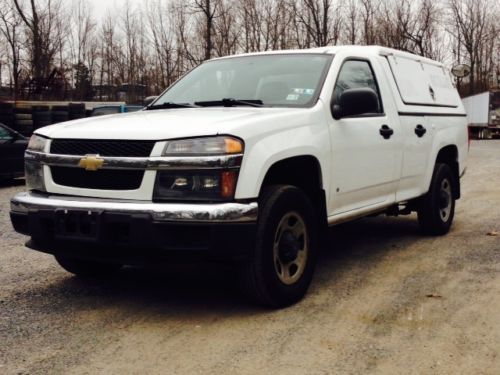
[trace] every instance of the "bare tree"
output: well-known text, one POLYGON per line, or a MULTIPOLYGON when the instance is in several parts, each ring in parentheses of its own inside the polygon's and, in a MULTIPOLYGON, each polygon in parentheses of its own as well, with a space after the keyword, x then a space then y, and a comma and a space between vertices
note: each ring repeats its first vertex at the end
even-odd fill
POLYGON ((300 21, 300 22, 304 24, 306 31, 310 36, 315 46, 325 46, 331 44, 331 43, 336 44, 339 38, 342 21, 340 15, 340 5, 338 2, 335 8, 332 0, 302 0, 302 8, 298 8, 296 15, 300 21))
POLYGON ((205 21, 205 26, 204 30, 205 36, 204 40, 205 44, 205 50, 204 59, 207 60, 212 57, 213 42, 214 20, 216 16, 218 9, 220 5, 218 0, 194 0, 194 6, 195 10, 202 13, 205 21))
POLYGON ((21 49, 20 34, 22 21, 11 4, 7 4, 7 0, 3 0, 0 4, 0 31, 7 43, 9 51, 8 55, 8 59, 10 63, 10 70, 12 93, 15 101, 19 94, 19 82, 21 71, 21 61, 20 57, 21 49))
POLYGON ((289 40, 290 32, 290 25, 292 22, 294 15, 288 2, 284 0, 268 1, 263 1, 262 12, 263 12, 262 23, 262 41, 261 50, 270 50, 292 48, 289 40))
POLYGON ((472 66, 472 75, 462 81, 469 94, 497 84, 497 77, 500 73, 499 60, 500 49, 499 24, 493 16, 499 12, 499 4, 493 0, 448 0, 442 3, 431 0, 171 0, 149 0, 132 8, 130 0, 98 21, 87 0, 74 0, 70 3, 59 0, 0 0, 0 33, 3 55, 0 64, 0 74, 8 69, 14 97, 30 88, 37 99, 47 95, 46 88, 57 75, 71 86, 53 97, 63 98, 66 92, 72 92, 74 98, 83 98, 80 88, 93 86, 100 99, 113 99, 119 86, 129 82, 131 90, 147 87, 148 91, 157 93, 174 82, 182 74, 209 58, 237 53, 296 48, 307 48, 341 43, 358 44, 379 44, 407 51, 449 63, 464 62, 472 66))
POLYGON ((113 90, 111 89, 115 82, 115 52, 120 48, 117 46, 114 16, 113 18, 109 12, 105 17, 102 22, 100 33, 101 44, 100 45, 100 55, 99 94, 100 100, 112 98, 113 90))
POLYGON ((435 58, 439 50, 438 21, 442 14, 441 9, 437 3, 430 0, 411 1, 409 0, 397 0, 399 1, 385 2, 378 17, 379 43, 388 46, 431 58, 435 58))
POLYGON ((369 45, 376 44, 377 40, 376 19, 380 6, 379 0, 360 0, 360 9, 361 24, 362 36, 362 44, 369 45))
POLYGON ((94 18, 91 7, 87 0, 73 0, 71 12, 71 22, 72 26, 70 30, 71 33, 70 38, 70 45, 72 57, 74 62, 85 61, 89 52, 92 47, 93 37, 97 24, 94 18))
POLYGON ((488 70, 493 68, 488 64, 490 60, 488 54, 492 49, 492 45, 498 45, 499 29, 496 16, 500 10, 497 3, 489 0, 449 0, 449 6, 451 17, 451 32, 458 42, 458 50, 463 49, 465 61, 469 63, 471 67, 471 73, 469 79, 468 93, 472 94, 487 87, 487 78, 488 70))
POLYGON ((240 43, 244 52, 254 52, 260 50, 262 33, 262 13, 259 8, 260 4, 260 0, 246 0, 241 2, 239 8, 238 6, 240 23, 243 33, 243 37, 240 43))
POLYGON ((346 9, 344 21, 346 33, 346 37, 349 44, 353 45, 357 43, 358 39, 358 24, 360 13, 358 9, 358 5, 357 0, 349 0, 347 4, 346 9))
POLYGON ((74 0, 71 5, 71 23, 72 27, 69 30, 69 43, 68 43, 71 61, 71 70, 73 73, 71 76, 71 81, 76 90, 75 95, 75 99, 80 99, 88 98, 91 94, 91 89, 97 56, 97 40, 95 35, 97 24, 94 20, 91 7, 87 0, 74 0), (80 82, 75 81, 80 80, 80 82))
POLYGON ((53 63, 55 56, 62 47, 62 40, 64 36, 62 32, 62 21, 61 13, 62 9, 60 0, 45 0, 42 5, 34 0, 30 0, 29 6, 24 6, 17 0, 13 0, 16 9, 20 17, 24 23, 28 31, 28 39, 27 41, 30 59, 30 65, 32 77, 33 94, 37 97, 41 97, 43 93, 43 89, 51 84, 51 80, 54 78, 53 63))
POLYGON ((176 33, 174 27, 174 19, 177 7, 173 4, 166 5, 160 1, 152 2, 147 10, 147 17, 149 24, 150 36, 150 41, 154 52, 152 63, 154 66, 154 73, 157 78, 150 81, 155 87, 154 92, 158 92, 163 88, 169 86, 177 77, 177 72, 179 60, 177 51, 178 47, 176 44, 176 33))
POLYGON ((240 25, 237 21, 237 13, 233 12, 232 10, 235 5, 232 0, 221 0, 219 15, 215 26, 214 43, 214 48, 217 56, 223 56, 233 54, 237 51, 240 27, 240 25))

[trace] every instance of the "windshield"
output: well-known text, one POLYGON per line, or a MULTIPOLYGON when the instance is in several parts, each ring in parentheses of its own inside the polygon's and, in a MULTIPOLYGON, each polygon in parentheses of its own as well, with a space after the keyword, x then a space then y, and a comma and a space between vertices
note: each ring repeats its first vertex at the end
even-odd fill
POLYGON ((192 70, 164 93, 153 105, 155 107, 170 104, 172 109, 174 104, 189 104, 201 106, 208 105, 252 105, 301 107, 313 105, 317 99, 333 55, 317 54, 274 54, 269 55, 245 56, 209 61, 192 70))

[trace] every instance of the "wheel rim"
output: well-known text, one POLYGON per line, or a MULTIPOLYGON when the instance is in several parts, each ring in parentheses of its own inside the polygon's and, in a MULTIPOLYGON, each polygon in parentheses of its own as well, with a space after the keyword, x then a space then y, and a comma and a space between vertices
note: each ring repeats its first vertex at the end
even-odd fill
POLYGON ((446 179, 446 178, 442 180, 440 189, 439 198, 439 211, 440 217, 443 222, 446 222, 449 218, 451 214, 452 204, 452 195, 450 180, 446 179))
POLYGON ((278 225, 275 233, 273 251, 274 268, 278 277, 283 284, 290 285, 296 283, 300 278, 304 272, 308 257, 308 253, 309 249, 307 228, 303 219, 297 212, 289 212, 283 216, 278 225))

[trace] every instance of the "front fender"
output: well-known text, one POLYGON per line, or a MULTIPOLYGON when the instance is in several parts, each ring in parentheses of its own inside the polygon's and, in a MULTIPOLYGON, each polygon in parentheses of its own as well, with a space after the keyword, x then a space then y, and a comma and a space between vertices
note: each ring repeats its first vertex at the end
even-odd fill
POLYGON ((249 139, 245 139, 245 152, 238 180, 235 199, 248 199, 258 197, 261 186, 268 170, 278 161, 297 156, 313 156, 319 161, 322 173, 323 188, 328 192, 330 161, 330 140, 327 126, 320 111, 315 111, 306 124, 293 124, 277 131, 268 132, 249 139))

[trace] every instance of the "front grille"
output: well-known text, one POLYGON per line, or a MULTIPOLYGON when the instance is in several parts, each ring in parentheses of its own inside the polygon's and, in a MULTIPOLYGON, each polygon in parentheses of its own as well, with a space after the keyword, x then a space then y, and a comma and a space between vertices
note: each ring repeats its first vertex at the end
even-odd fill
POLYGON ((108 190, 134 190, 140 187, 145 172, 141 170, 123 170, 103 169, 96 171, 88 171, 84 169, 68 167, 51 166, 52 179, 56 184, 71 187, 108 190))
POLYGON ((54 154, 75 155, 98 154, 101 156, 122 157, 143 157, 150 156, 152 150, 155 144, 155 141, 142 141, 120 140, 84 140, 62 139, 56 139, 52 141, 50 152, 54 154))

